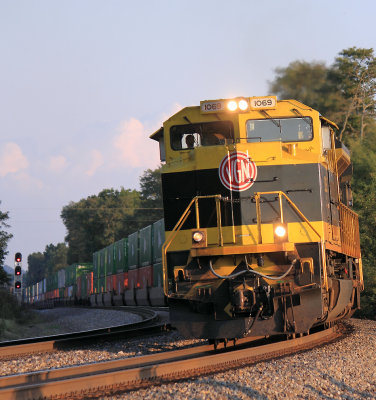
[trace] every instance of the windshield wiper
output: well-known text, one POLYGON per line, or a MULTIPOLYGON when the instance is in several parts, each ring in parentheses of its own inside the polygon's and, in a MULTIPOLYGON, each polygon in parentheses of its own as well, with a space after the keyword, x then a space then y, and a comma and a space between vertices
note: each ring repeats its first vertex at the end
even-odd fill
POLYGON ((281 134, 282 132, 281 126, 280 122, 274 119, 264 110, 260 110, 259 112, 272 122, 272 123, 278 127, 280 131, 281 134))

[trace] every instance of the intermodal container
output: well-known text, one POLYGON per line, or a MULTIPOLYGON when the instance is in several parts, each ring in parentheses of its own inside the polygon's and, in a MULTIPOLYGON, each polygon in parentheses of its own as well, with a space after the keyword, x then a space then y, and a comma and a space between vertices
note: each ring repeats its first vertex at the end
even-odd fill
POLYGON ((151 287, 153 283, 153 267, 154 266, 150 265, 149 266, 141 267, 138 270, 138 277, 137 288, 142 288, 151 287))
POLYGON ((162 246, 165 240, 165 232, 164 219, 160 219, 162 220, 156 221, 153 225, 153 240, 152 244, 153 250, 153 264, 162 262, 162 246))
POLYGON ((107 273, 107 248, 103 248, 105 249, 100 250, 100 259, 98 275, 99 278, 105 277, 107 273))
POLYGON ((87 297, 94 293, 94 284, 93 275, 93 271, 86 274, 87 288, 87 297))
POLYGON ((76 263, 69 266, 65 269, 66 273, 66 286, 71 286, 76 284, 77 278, 79 276, 80 276, 85 273, 89 272, 93 270, 93 264, 89 263, 76 263))
POLYGON ((138 274, 139 269, 130 269, 128 272, 128 289, 131 289, 139 287, 138 274))
POLYGON ((99 275, 100 256, 100 251, 96 251, 98 252, 93 253, 93 269, 94 279, 98 279, 99 275))
POLYGON ((111 292, 113 289, 113 275, 109 275, 105 277, 106 281, 106 292, 111 292))
POLYGON ((132 269, 136 269, 139 265, 139 231, 133 233, 128 236, 128 264, 129 270, 132 269))
POLYGON ((112 244, 107 247, 106 248, 107 252, 106 253, 107 261, 106 265, 107 264, 106 274, 107 276, 116 273, 116 270, 114 260, 114 244, 112 244))
POLYGON ((147 266, 152 264, 152 259, 153 255, 152 248, 152 225, 142 228, 139 232, 139 262, 140 266, 147 266))
POLYGON ((60 289, 65 287, 65 269, 61 269, 57 271, 58 275, 58 288, 60 289))
POLYGON ((106 290, 106 277, 104 276, 105 277, 100 277, 98 280, 98 293, 104 293, 106 290))
POLYGON ((116 272, 115 273, 127 272, 128 270, 128 238, 124 238, 114 243, 114 263, 116 272))
POLYGON ((116 293, 116 294, 120 294, 124 292, 124 277, 125 273, 119 273, 115 275, 114 276, 115 280, 114 285, 114 289, 116 293))

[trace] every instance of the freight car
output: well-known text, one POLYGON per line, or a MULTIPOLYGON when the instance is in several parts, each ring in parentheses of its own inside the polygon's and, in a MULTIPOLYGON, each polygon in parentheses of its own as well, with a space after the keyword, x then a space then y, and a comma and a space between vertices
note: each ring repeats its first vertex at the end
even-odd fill
POLYGON ((23 296, 25 302, 43 306, 44 304, 108 306, 117 305, 141 305, 164 306, 165 302, 163 283, 161 250, 164 239, 164 220, 162 219, 94 253, 92 263, 76 263, 47 276, 47 277, 33 285, 24 289, 23 296))
POLYGON ((187 107, 173 115, 150 137, 159 142, 162 167, 162 179, 166 240, 162 250, 164 289, 170 308, 170 320, 186 337, 207 338, 217 341, 251 336, 307 334, 315 325, 328 324, 351 315, 360 305, 360 292, 363 288, 362 266, 359 239, 358 216, 352 209, 351 181, 352 167, 349 150, 335 136, 337 126, 313 109, 295 100, 278 100, 273 96, 202 101, 199 106, 187 107))

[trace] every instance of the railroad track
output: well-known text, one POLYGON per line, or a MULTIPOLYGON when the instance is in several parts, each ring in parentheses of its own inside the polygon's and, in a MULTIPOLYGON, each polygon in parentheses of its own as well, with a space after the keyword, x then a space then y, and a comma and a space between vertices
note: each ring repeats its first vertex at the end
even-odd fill
POLYGON ((137 336, 169 330, 170 326, 167 324, 158 322, 159 318, 158 313, 149 308, 135 307, 118 307, 119 310, 136 314, 142 317, 142 321, 134 323, 114 326, 87 331, 83 331, 71 333, 18 340, 4 342, 0 342, 0 360, 6 358, 35 353, 56 351, 64 348, 75 342, 82 342, 106 338, 112 338, 120 335, 124 338, 129 338, 137 336))
POLYGON ((143 387, 174 381, 245 366, 259 361, 287 355, 308 349, 334 341, 345 334, 343 326, 341 330, 337 325, 326 330, 294 339, 265 344, 255 343, 255 339, 249 338, 243 339, 240 346, 214 351, 212 345, 197 346, 186 349, 93 364, 3 377, 0 378, 0 398, 4 400, 13 399, 26 400, 43 398, 64 399, 84 399, 93 398, 103 395, 132 390, 143 387))

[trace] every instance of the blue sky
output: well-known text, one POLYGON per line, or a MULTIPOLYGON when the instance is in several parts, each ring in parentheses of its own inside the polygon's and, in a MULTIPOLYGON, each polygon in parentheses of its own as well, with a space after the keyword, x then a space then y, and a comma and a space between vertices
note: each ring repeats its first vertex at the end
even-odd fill
POLYGON ((268 95, 268 81, 273 80, 275 67, 284 67, 294 60, 322 61, 330 65, 341 50, 352 46, 376 48, 375 22, 376 4, 373 0, 307 1, 290 0, 261 2, 252 0, 145 0, 139 2, 120 0, 0 0, 0 189, 1 211, 9 211, 11 230, 14 236, 10 242, 7 264, 12 265, 15 252, 22 251, 25 261, 29 253, 43 250, 47 244, 62 242, 66 233, 60 218, 61 209, 71 201, 77 201, 106 188, 138 188, 139 177, 144 170, 158 166, 158 146, 147 137, 161 126, 162 122, 181 107, 199 104, 199 100, 243 96, 268 95))

